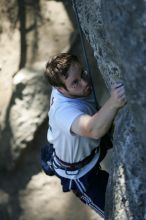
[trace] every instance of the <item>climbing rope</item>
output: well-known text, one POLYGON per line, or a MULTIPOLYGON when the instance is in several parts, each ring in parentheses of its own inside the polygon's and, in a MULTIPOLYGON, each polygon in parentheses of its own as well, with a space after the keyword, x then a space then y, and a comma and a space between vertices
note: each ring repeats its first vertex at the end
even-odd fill
POLYGON ((88 60, 87 54, 85 46, 83 34, 80 24, 78 15, 77 11, 76 2, 75 0, 72 0, 72 5, 74 10, 77 23, 77 26, 79 31, 81 42, 83 53, 84 58, 86 67, 87 69, 88 75, 90 79, 92 86, 93 94, 95 102, 97 108, 99 108, 99 106, 96 99, 95 88, 94 90, 93 81, 91 75, 91 71, 90 66, 88 60))

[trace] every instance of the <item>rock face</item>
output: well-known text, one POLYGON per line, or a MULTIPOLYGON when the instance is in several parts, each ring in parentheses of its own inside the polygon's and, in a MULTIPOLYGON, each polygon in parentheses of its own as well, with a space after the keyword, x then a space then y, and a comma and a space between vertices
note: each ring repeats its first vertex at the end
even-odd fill
POLYGON ((14 91, 8 108, 6 112, 4 123, 1 133, 1 158, 0 167, 2 168, 4 167, 8 169, 12 170, 13 166, 15 162, 19 157, 22 151, 31 143, 34 138, 35 133, 37 129, 43 122, 47 115, 49 87, 44 78, 43 81, 43 72, 39 71, 27 69, 23 69, 13 78, 14 91))
POLYGON ((146 138, 145 134, 146 126, 146 116, 145 112, 146 104, 146 64, 145 59, 146 37, 146 2, 143 0, 124 0, 126 1, 114 0, 107 1, 95 0, 92 3, 87 0, 76 1, 77 10, 81 26, 86 37, 90 43, 94 51, 94 54, 98 64, 99 69, 109 89, 114 82, 118 80, 122 80, 125 86, 128 102, 128 103, 119 113, 115 121, 114 141, 113 158, 110 177, 107 191, 106 206, 106 219, 125 220, 133 219, 137 220, 142 219, 146 219, 146 164, 145 156, 146 154, 146 138))

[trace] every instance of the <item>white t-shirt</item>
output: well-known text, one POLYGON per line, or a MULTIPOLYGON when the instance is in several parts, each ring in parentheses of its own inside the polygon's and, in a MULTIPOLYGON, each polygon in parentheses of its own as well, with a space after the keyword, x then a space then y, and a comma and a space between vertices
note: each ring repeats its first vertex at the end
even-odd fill
POLYGON ((71 133, 70 129, 73 122, 79 115, 86 114, 93 115, 97 111, 95 105, 94 99, 92 95, 88 96, 89 97, 77 98, 69 98, 62 95, 57 89, 53 88, 50 101, 50 109, 48 114, 49 118, 49 127, 48 131, 47 136, 48 141, 53 144, 54 148, 55 148, 56 154, 61 160, 70 163, 74 163, 82 160, 86 157, 91 154, 92 150, 99 146, 100 140, 97 140, 90 138, 77 135, 71 133))

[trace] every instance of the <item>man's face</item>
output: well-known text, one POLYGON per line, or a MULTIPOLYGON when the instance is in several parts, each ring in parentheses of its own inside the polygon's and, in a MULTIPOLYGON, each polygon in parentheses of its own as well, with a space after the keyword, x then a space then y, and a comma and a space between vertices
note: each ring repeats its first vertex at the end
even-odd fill
POLYGON ((63 94, 68 97, 74 98, 85 97, 91 94, 92 89, 90 81, 85 71, 84 71, 79 63, 73 63, 70 67, 68 72, 69 74, 67 78, 68 79, 62 79, 66 87, 66 89, 62 87, 59 88, 59 91, 63 94))

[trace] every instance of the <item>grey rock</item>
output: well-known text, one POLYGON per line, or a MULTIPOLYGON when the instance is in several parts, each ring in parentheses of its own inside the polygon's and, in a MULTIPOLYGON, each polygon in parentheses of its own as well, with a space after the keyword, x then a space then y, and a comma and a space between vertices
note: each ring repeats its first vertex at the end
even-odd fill
POLYGON ((9 202, 9 195, 5 192, 1 190, 0 191, 0 216, 2 220, 9 220, 10 218, 10 210, 8 206, 9 202))
POLYGON ((12 169, 16 162, 19 157, 26 147, 30 145, 34 138, 35 133, 44 120, 47 116, 49 94, 50 92, 48 84, 44 78, 42 71, 30 70, 32 69, 23 69, 16 74, 13 80, 14 89, 12 97, 8 107, 6 110, 3 120, 3 125, 1 129, 1 138, 0 143, 1 141, 0 155, 1 159, 0 160, 0 168, 12 169))
POLYGON ((98 66, 109 90, 114 82, 122 80, 125 86, 128 103, 119 113, 115 121, 114 142, 113 157, 106 199, 106 219, 118 220, 135 219, 135 220, 146 219, 146 167, 146 162, 145 158, 146 152, 146 138, 145 134, 146 126, 146 116, 145 112, 146 100, 146 76, 145 78, 146 69, 145 54, 146 42, 145 38, 146 34, 146 30, 145 26, 146 22, 146 1, 129 0, 121 1, 114 0, 108 1, 94 0, 92 3, 86 0, 82 1, 76 1, 77 9, 81 26, 86 37, 92 46, 98 66))

